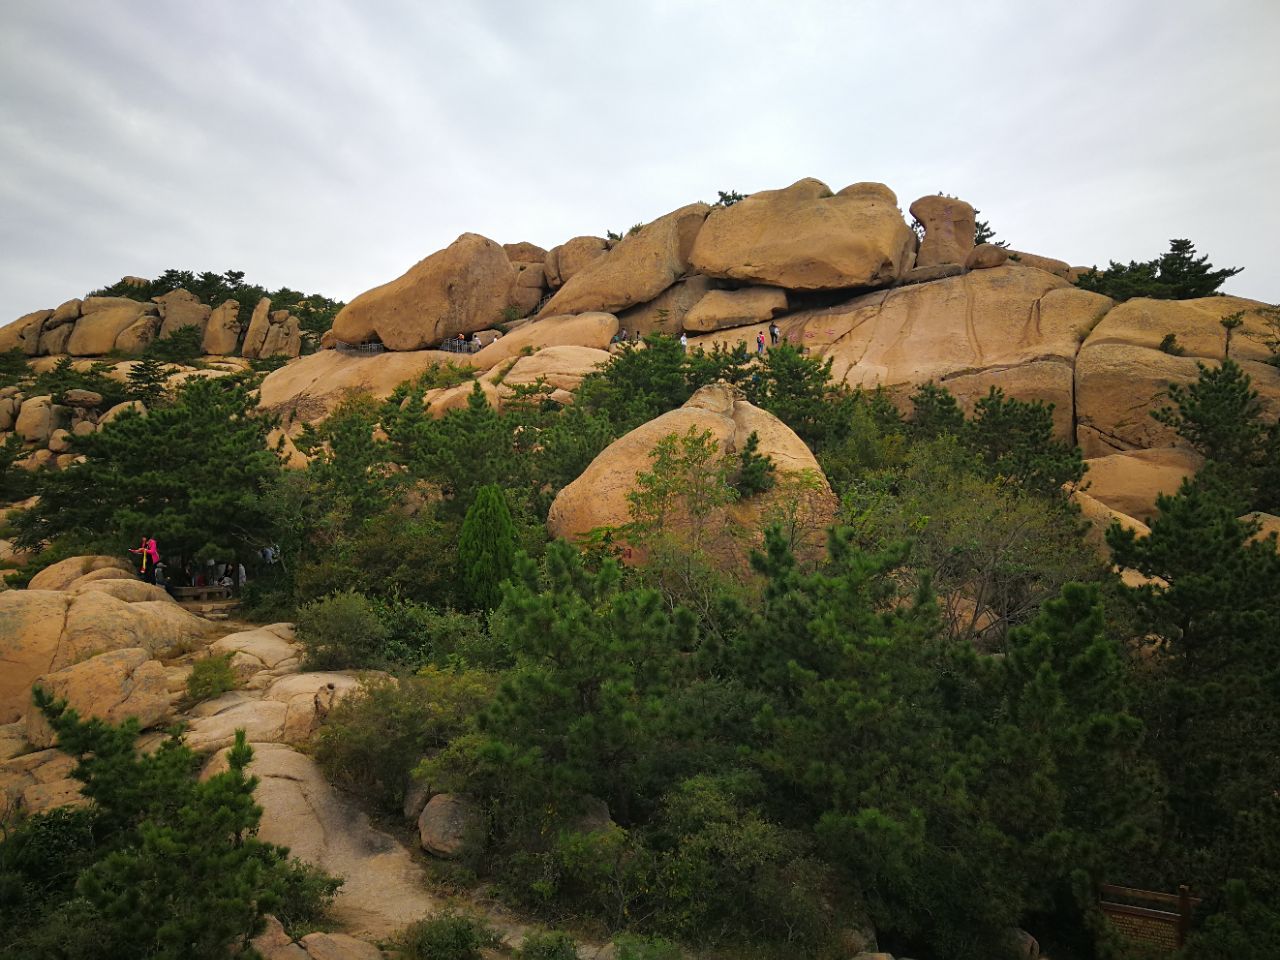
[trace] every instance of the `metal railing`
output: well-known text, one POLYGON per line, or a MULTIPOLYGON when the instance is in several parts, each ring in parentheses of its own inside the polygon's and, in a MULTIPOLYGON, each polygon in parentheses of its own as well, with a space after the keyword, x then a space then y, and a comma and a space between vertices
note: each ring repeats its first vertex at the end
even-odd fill
POLYGON ((357 344, 353 344, 342 341, 335 341, 334 348, 345 353, 368 354, 377 354, 387 351, 385 345, 379 342, 373 342, 357 344))

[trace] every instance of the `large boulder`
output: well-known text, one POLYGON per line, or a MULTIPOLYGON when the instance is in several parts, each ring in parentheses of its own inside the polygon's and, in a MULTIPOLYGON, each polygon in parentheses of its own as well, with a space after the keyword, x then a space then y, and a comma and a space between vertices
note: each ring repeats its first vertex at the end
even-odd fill
POLYGON ((325 350, 307 356, 273 371, 262 382, 259 392, 260 407, 267 412, 297 423, 311 423, 324 419, 350 394, 366 394, 377 399, 385 399, 403 382, 414 379, 430 368, 452 362, 474 362, 474 358, 464 359, 455 354, 439 351, 392 352, 372 355, 357 355, 335 350, 325 350))
MULTIPOLYGON (((577 346, 553 346, 542 349, 532 355, 519 357, 511 367, 501 374, 501 387, 506 388, 534 385, 540 381, 553 388, 572 391, 577 389, 584 377, 609 361, 610 355, 606 350, 577 346)), ((502 368, 496 366, 489 376, 495 376, 502 368)))
MULTIPOLYGON (((422 871, 408 850, 390 835, 376 829, 357 805, 336 793, 313 760, 287 746, 274 743, 253 742, 254 755, 248 771, 260 780, 253 799, 263 808, 258 837, 262 840, 288 847, 293 855, 345 880, 334 901, 333 916, 344 931, 361 936, 389 937, 409 924, 439 909, 440 904, 427 892, 422 871)), ((201 776, 209 777, 227 768, 225 749, 210 759, 201 776)))
POLYGON ((607 313, 587 313, 574 315, 547 317, 526 323, 466 358, 462 361, 485 371, 507 360, 552 346, 580 346, 606 350, 619 328, 619 321, 614 315, 607 313))
POLYGON ((1011 263, 1017 266, 1041 270, 1068 280, 1074 280, 1074 270, 1067 262, 1051 258, 1045 257, 1023 251, 1009 250, 1008 253, 1011 263))
POLYGON ((7 352, 16 348, 21 349, 29 356, 34 356, 38 351, 38 345, 46 323, 52 316, 54 311, 46 309, 27 314, 0 329, 0 352, 7 352))
POLYGON ((71 557, 53 564, 36 573, 29 582, 28 589, 41 591, 56 590, 66 590, 77 580, 94 571, 112 569, 120 571, 122 575, 132 576, 132 565, 123 558, 104 555, 71 557))
POLYGON ((1227 332, 1219 322, 1224 316, 1243 311, 1243 325, 1232 332, 1229 354, 1248 372, 1270 418, 1280 416, 1280 370, 1264 362, 1270 354, 1261 341, 1265 334, 1261 312, 1267 304, 1241 298, 1222 296, 1183 301, 1132 299, 1114 308, 1094 327, 1080 349, 1076 364, 1076 411, 1079 441, 1087 457, 1098 457, 1121 450, 1170 446, 1177 440, 1172 429, 1154 420, 1150 413, 1169 404, 1167 392, 1170 383, 1188 385, 1199 376, 1198 363, 1214 366, 1225 356, 1227 332), (1161 350, 1162 342, 1172 334, 1181 355, 1161 350))
POLYGON ((421 847, 429 853, 445 859, 455 859, 465 852, 468 842, 480 828, 481 821, 474 802, 460 794, 442 793, 434 796, 427 803, 418 818, 418 827, 421 847))
POLYGON ((713 210, 697 236, 690 258, 693 269, 706 275, 798 290, 813 290, 885 286, 897 280, 912 264, 915 238, 899 212, 893 192, 879 184, 855 184, 834 195, 822 182, 807 178, 783 190, 760 192, 732 205, 713 210))
POLYGON ((1202 459, 1196 453, 1181 448, 1165 447, 1112 454, 1087 460, 1085 478, 1087 495, 1118 513, 1148 524, 1157 515, 1156 500, 1161 493, 1172 495, 1177 492, 1183 480, 1192 478, 1203 464, 1202 459))
MULTIPOLYGON (((101 654, 38 678, 35 683, 58 699, 64 700, 84 718, 98 718, 117 724, 130 717, 135 718, 143 729, 162 722, 171 712, 164 666, 141 648, 126 648, 101 654)), ((41 712, 32 708, 26 715, 26 735, 29 742, 38 747, 52 746, 57 736, 41 712)))
MULTIPOLYGON (((791 495, 786 478, 804 478, 807 489, 801 509, 810 516, 813 531, 823 530, 834 518, 835 501, 821 470, 809 449, 781 420, 741 399, 729 384, 720 383, 701 388, 682 407, 668 412, 632 430, 602 451, 579 477, 560 491, 549 511, 547 523, 551 536, 577 540, 602 527, 621 527, 631 520, 629 494, 637 489, 637 476, 652 470, 652 451, 659 442, 670 434, 684 435, 691 430, 709 433, 720 457, 741 452, 752 432, 759 436, 758 452, 774 461, 779 481, 774 490, 744 500, 735 508, 732 518, 747 529, 758 529, 760 521, 777 506, 778 498, 791 495)), ((745 557, 741 544, 728 545, 725 557, 740 560, 745 557)))
POLYGON ((241 350, 242 356, 249 358, 259 358, 270 325, 271 303, 269 298, 264 297, 259 300, 252 312, 241 350))
POLYGON ((767 322, 787 309, 788 302, 786 291, 771 287, 754 286, 733 290, 711 290, 688 311, 682 323, 686 331, 700 333, 767 322))
POLYGON ((53 403, 53 398, 48 395, 29 397, 23 402, 13 428, 24 440, 42 446, 46 445, 55 431, 70 424, 70 412, 66 407, 53 403))
POLYGON ((930 195, 920 198, 911 204, 909 211, 924 227, 925 232, 916 259, 916 267, 927 267, 945 263, 965 264, 969 253, 974 247, 976 221, 974 208, 964 201, 940 195, 930 195))
POLYGON ((124 298, 87 298, 82 305, 82 316, 76 323, 65 347, 67 353, 74 356, 95 356, 107 354, 116 348, 117 337, 142 318, 158 316, 158 306, 124 298))
MULTIPOLYGON (((785 340, 833 361, 833 377, 854 386, 883 386, 904 397, 916 384, 933 380, 952 390, 967 411, 995 385, 1016 399, 1053 401, 1056 434, 1066 441, 1072 437, 1073 367, 1079 342, 1112 304, 1108 298, 1081 290, 1050 274, 1005 266, 862 295, 836 306, 794 313, 776 321, 785 340)), ((710 349, 717 344, 732 347, 741 340, 741 329, 691 338, 690 345, 710 349)))
POLYGON ((620 330, 626 333, 629 340, 637 331, 641 336, 656 333, 678 336, 684 326, 684 320, 690 310, 703 298, 716 282, 704 276, 695 274, 678 280, 651 301, 631 307, 618 315, 620 330))
POLYGON ((540 311, 540 316, 617 311, 652 300, 688 271, 690 251, 710 209, 706 203, 695 203, 681 208, 655 220, 616 244, 605 256, 594 259, 564 284, 540 311))
POLYGON ((152 299, 158 304, 161 318, 160 336, 164 338, 185 327, 196 327, 202 339, 211 311, 210 307, 202 302, 195 295, 183 288, 179 288, 152 299))
POLYGON ((81 316, 82 299, 74 298, 65 302, 55 309, 45 324, 46 330, 75 322, 81 316))
POLYGON ((128 355, 136 355, 144 353, 147 349, 160 335, 161 320, 159 316, 144 315, 125 328, 116 338, 114 348, 117 352, 128 355))
POLYGON ((510 304, 515 272, 502 247, 479 234, 465 233, 445 249, 425 258, 399 278, 356 297, 336 316, 331 332, 333 340, 358 344, 378 339, 391 350, 406 351, 419 350, 458 334, 483 330, 501 320, 504 309, 510 304))
POLYGON ((603 238, 592 236, 581 236, 572 239, 550 250, 544 260, 544 280, 551 289, 557 289, 596 259, 605 255, 609 248, 608 242, 603 238))
POLYGON ((292 316, 286 311, 274 311, 271 315, 271 321, 259 352, 260 356, 264 358, 282 356, 292 358, 297 356, 301 353, 302 333, 298 319, 292 316))
POLYGON ((241 327, 238 317, 240 306, 237 300, 227 300, 212 310, 206 325, 202 346, 203 352, 207 355, 216 355, 227 356, 235 354, 238 345, 241 327))

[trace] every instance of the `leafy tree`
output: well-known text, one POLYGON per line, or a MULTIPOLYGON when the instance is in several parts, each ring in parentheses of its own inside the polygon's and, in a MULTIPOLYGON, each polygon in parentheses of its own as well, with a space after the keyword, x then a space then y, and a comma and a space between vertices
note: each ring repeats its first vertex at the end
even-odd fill
POLYGON ((230 557, 248 549, 263 533, 269 520, 262 497, 267 486, 280 470, 278 459, 266 443, 271 422, 255 414, 255 401, 246 384, 230 378, 200 378, 183 385, 174 403, 143 416, 127 412, 96 433, 75 440, 73 449, 86 459, 43 479, 40 503, 17 519, 18 541, 30 547, 61 536, 111 552, 121 552, 144 535, 156 537, 164 553, 190 557, 230 557))
POLYGON ((1152 260, 1143 262, 1132 261, 1126 266, 1112 260, 1105 271, 1092 270, 1077 279, 1076 284, 1084 289, 1100 293, 1120 301, 1138 297, 1161 299, 1190 299, 1212 296, 1226 280, 1243 270, 1235 267, 1215 270, 1206 255, 1197 256, 1193 243, 1185 239, 1170 240, 1170 251, 1152 260))
POLYGON ((471 607, 482 610, 496 607, 502 597, 501 584, 512 574, 516 549, 516 534, 502 489, 498 484, 488 484, 479 488, 463 522, 458 544, 458 566, 461 591, 471 607))

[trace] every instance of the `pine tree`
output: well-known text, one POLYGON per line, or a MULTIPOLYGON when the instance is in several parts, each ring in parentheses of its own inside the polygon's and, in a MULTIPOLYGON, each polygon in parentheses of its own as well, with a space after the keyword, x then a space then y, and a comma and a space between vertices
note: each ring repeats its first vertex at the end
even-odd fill
POLYGON ((1053 493, 1065 483, 1078 482, 1083 475, 1084 467, 1080 451, 1053 438, 1053 405, 1038 401, 1026 402, 1006 397, 1000 388, 992 387, 987 395, 976 403, 973 418, 965 425, 961 435, 963 443, 982 458, 990 475, 1008 480, 1023 488, 1043 493, 1053 493))
POLYGON ((150 409, 154 408, 167 394, 166 381, 167 377, 165 365, 157 358, 149 356, 134 362, 127 376, 129 392, 132 398, 140 401, 150 409))
POLYGON ((1207 459, 1239 469, 1252 469, 1265 438, 1266 426, 1261 422, 1262 406, 1250 376, 1234 361, 1226 360, 1214 369, 1198 362, 1199 375, 1196 382, 1186 387, 1173 382, 1168 389, 1168 395, 1173 404, 1153 412, 1154 419, 1171 428, 1207 459))
POLYGON ((757 431, 752 431, 739 457, 739 470, 733 485, 742 496, 750 496, 765 492, 773 488, 776 483, 776 468, 771 458, 758 452, 759 438, 757 431))
POLYGON ((1077 279, 1076 284, 1082 288, 1103 294, 1121 301, 1136 297, 1147 297, 1159 299, 1188 299, 1212 296, 1226 280, 1240 272, 1244 268, 1226 268, 1215 270, 1205 254, 1197 257, 1194 245, 1187 239, 1170 240, 1170 250, 1156 259, 1144 262, 1131 261, 1127 266, 1112 260, 1105 271, 1092 270, 1077 279))
POLYGON ((964 415, 951 392, 944 387, 938 386, 932 380, 919 386, 910 398, 913 409, 909 422, 909 428, 913 438, 932 439, 948 434, 959 436, 964 424, 964 415))
POLYGON ((501 584, 510 577, 513 570, 516 551, 516 534, 501 485, 489 484, 479 488, 463 522, 458 545, 458 565, 460 585, 469 605, 474 609, 487 610, 496 607, 502 598, 501 584))

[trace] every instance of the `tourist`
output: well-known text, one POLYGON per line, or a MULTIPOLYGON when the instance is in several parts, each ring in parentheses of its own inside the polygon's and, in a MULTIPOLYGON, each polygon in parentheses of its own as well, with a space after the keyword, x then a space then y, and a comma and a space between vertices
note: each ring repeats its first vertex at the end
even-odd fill
POLYGON ((769 327, 769 331, 771 342, 771 346, 778 346, 780 335, 780 329, 776 323, 771 323, 769 327))
POLYGON ((763 331, 757 333, 756 342, 758 355, 763 355, 765 348, 765 336, 763 331))
POLYGON ((683 351, 687 352, 688 340, 687 334, 685 332, 681 332, 680 340, 681 346, 683 351))
POLYGON ((160 559, 156 539, 143 537, 139 548, 135 549, 131 548, 129 552, 140 554, 140 571, 145 581, 154 583, 154 570, 160 559))

